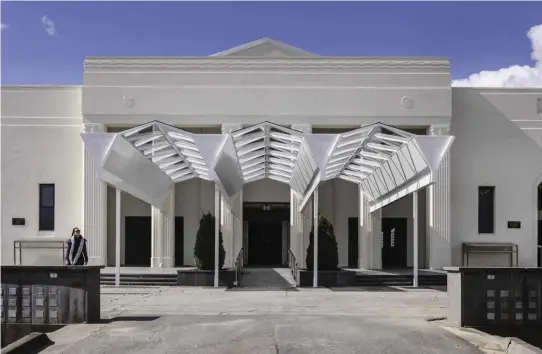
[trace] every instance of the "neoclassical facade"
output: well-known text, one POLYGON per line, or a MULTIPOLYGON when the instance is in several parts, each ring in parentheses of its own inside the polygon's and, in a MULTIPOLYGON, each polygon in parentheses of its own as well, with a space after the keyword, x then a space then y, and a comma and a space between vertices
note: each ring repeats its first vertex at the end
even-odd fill
MULTIPOLYGON (((202 212, 219 213, 228 267, 232 265, 241 248, 249 265, 278 265, 287 263, 290 251, 303 266, 312 222, 312 207, 292 182, 295 166, 280 162, 284 149, 294 149, 280 134, 291 132, 304 141, 338 139, 377 126, 381 144, 396 130, 411 137, 454 137, 454 142, 438 160, 438 167, 430 171, 430 183, 398 193, 406 184, 393 177, 393 167, 376 174, 373 186, 363 186, 370 173, 363 174, 363 164, 341 165, 336 173, 331 156, 339 145, 330 143, 327 150, 311 149, 312 158, 325 160, 331 177, 317 182, 319 211, 333 222, 339 249, 339 266, 358 268, 396 268, 417 266, 433 269, 462 264, 462 244, 481 242, 517 244, 519 266, 536 266, 540 242, 538 192, 542 174, 542 89, 476 89, 451 87, 450 64, 446 58, 369 58, 321 57, 270 39, 263 39, 206 57, 152 58, 86 58, 82 86, 20 87, 2 86, 1 166, 2 264, 18 262, 13 241, 62 241, 68 238, 73 227, 79 226, 89 241, 91 263, 113 265, 118 255, 122 265, 162 267, 193 265, 193 248, 202 212), (189 155, 169 155, 160 148, 187 148, 209 161, 199 143, 213 136, 231 140, 241 176, 228 178, 218 164, 191 167, 185 176, 181 166, 189 155), (108 162, 98 161, 81 137, 120 136, 124 144, 108 162), (241 158, 243 146, 236 145, 235 134, 267 122, 266 129, 258 128, 265 138, 246 143, 264 151, 252 166, 241 158), (172 128, 162 142, 151 137, 156 131, 137 130, 154 121, 172 128), (375 190, 388 187, 393 179, 397 188, 379 200, 372 198, 375 190), (174 135, 196 136, 194 145, 171 142, 174 135), (253 172, 259 158, 265 173, 253 172), (216 194, 221 195, 221 208, 216 209, 216 194), (226 192, 228 188, 238 189, 234 198, 226 192), (218 183, 207 174, 223 175, 218 183)), ((28 248, 24 250, 24 264, 58 263, 58 249, 28 248)), ((497 253, 473 256, 473 264, 504 265, 508 259, 497 253)), ((435 158, 436 149, 424 151, 424 162, 435 158)), ((350 162, 362 156, 359 149, 346 157, 350 162)), ((390 143, 391 148, 401 148, 401 139, 390 143)), ((406 172, 397 169, 398 177, 406 172)))

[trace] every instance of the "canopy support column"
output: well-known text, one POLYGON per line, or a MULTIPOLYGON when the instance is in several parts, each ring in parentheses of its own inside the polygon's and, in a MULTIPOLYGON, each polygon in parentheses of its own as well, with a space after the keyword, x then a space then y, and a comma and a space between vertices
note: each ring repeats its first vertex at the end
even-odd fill
POLYGON ((318 186, 313 193, 313 204, 314 202, 313 209, 313 234, 314 254, 313 258, 314 262, 313 269, 313 287, 318 287, 318 229, 318 202, 319 204, 318 186))
POLYGON ((219 246, 220 224, 220 210, 221 198, 219 186, 215 184, 215 241, 214 264, 215 268, 214 281, 214 286, 216 289, 219 285, 219 246))
POLYGON ((121 247, 121 190, 117 188, 116 191, 116 198, 115 219, 116 223, 115 254, 115 286, 118 287, 120 286, 120 269, 121 247))
POLYGON ((418 212, 418 191, 414 191, 412 194, 413 198, 413 287, 418 287, 418 245, 419 231, 418 233, 419 228, 418 221, 419 223, 418 212))

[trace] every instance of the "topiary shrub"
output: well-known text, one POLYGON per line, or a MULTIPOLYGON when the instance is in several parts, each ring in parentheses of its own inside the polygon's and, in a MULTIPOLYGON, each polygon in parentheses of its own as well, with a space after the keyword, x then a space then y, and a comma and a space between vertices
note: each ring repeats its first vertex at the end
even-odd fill
MULTIPOLYGON (((318 220, 318 270, 338 270, 338 249, 337 242, 335 237, 332 223, 324 215, 319 215, 318 220)), ((310 233, 310 242, 307 250, 306 263, 308 270, 313 270, 314 260, 314 226, 310 233)))
MULTIPOLYGON (((197 232, 194 250, 194 256, 197 268, 201 270, 214 270, 215 262, 215 217, 210 213, 206 213, 201 217, 198 232, 197 232)), ((225 250, 223 244, 222 232, 219 233, 219 269, 223 268, 225 257, 225 250)))

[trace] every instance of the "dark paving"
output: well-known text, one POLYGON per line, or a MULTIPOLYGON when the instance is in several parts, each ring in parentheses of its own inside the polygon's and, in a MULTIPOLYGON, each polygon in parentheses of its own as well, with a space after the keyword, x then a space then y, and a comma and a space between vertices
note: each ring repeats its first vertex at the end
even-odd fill
POLYGON ((171 353, 239 354, 324 353, 346 354, 350 353, 379 354, 390 353, 413 354, 436 353, 448 354, 481 353, 470 344, 430 323, 420 320, 406 320, 333 316, 278 316, 168 316, 148 321, 123 321, 110 323, 64 352, 65 354, 112 353, 126 354, 171 353))

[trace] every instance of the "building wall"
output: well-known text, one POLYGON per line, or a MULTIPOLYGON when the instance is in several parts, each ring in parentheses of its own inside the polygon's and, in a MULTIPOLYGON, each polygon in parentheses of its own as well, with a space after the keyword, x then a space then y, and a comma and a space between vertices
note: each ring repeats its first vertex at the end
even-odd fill
MULTIPOLYGON (((82 128, 81 103, 81 87, 2 87, 1 96, 2 104, 1 127, 1 225, 2 264, 6 265, 13 264, 13 240, 52 240, 65 241, 69 238, 73 227, 82 227, 83 209, 83 147, 79 134, 82 128), (55 231, 39 231, 39 183, 55 183, 55 231), (11 221, 15 217, 26 218, 26 226, 12 226, 11 221)), ((23 264, 61 264, 63 259, 60 251, 34 250, 23 251, 23 264)))
MULTIPOLYGON (((520 116, 526 119, 536 116, 536 100, 531 94, 531 100, 521 99, 522 91, 506 90, 460 89, 453 89, 453 116, 451 128, 451 134, 456 136, 451 152, 451 172, 452 264, 461 265, 461 246, 463 242, 513 242, 519 245, 519 266, 536 266, 536 225, 537 219, 536 190, 542 174, 542 148, 513 122, 511 118, 520 116), (478 187, 483 185, 495 186, 495 234, 477 234, 478 187), (521 229, 507 229, 508 220, 521 221, 521 229), (514 104, 521 101, 524 105, 514 104)), ((494 257, 479 258, 475 262, 487 264, 502 264, 505 260, 494 257)))

